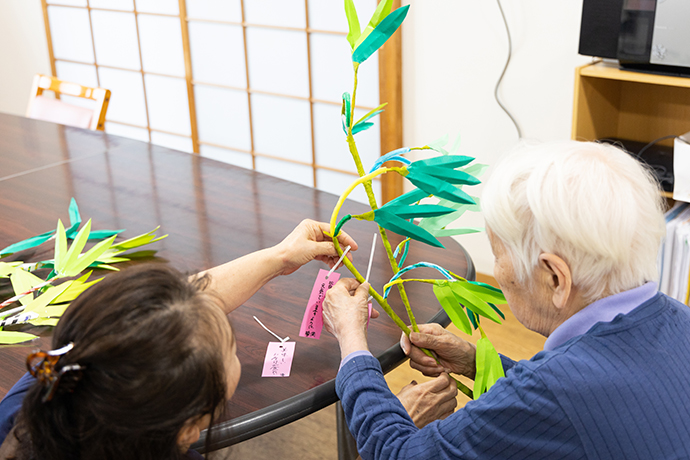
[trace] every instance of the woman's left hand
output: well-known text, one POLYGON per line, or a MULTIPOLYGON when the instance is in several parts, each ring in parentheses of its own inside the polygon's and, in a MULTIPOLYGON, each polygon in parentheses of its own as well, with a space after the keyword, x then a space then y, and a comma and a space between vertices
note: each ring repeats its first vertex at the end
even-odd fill
MULTIPOLYGON (((321 260, 332 268, 339 258, 331 238, 325 234, 330 231, 330 226, 325 223, 305 219, 280 243, 275 247, 283 264, 281 275, 289 275, 311 260, 321 260)), ((338 241, 343 251, 348 244, 351 248, 346 257, 352 260, 351 251, 357 250, 358 245, 347 233, 340 231, 338 241)))

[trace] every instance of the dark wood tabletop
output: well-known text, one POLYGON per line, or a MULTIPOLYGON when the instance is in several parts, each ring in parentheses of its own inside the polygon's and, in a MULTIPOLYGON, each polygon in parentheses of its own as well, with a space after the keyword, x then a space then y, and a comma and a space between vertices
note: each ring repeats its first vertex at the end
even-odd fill
MULTIPOLYGON (((0 114, 0 207, 2 214, 0 248, 55 228, 58 218, 67 221, 70 198, 75 197, 83 219, 92 218, 92 229, 126 229, 125 239, 161 226, 160 233, 170 235, 151 247, 158 252, 149 262, 166 263, 191 274, 278 243, 304 218, 328 221, 338 198, 334 195, 238 167, 130 139, 0 114)), ((336 340, 324 331, 319 341, 298 336, 300 324, 318 270, 326 265, 313 261, 291 275, 272 280, 249 301, 230 315, 237 335, 238 355, 243 367, 239 386, 227 409, 226 422, 221 423, 219 433, 226 438, 218 446, 241 441, 321 409, 337 400, 332 386, 341 358, 336 340), (276 340, 254 321, 253 315, 281 336, 289 336, 297 343, 290 377, 286 378, 261 378, 261 371, 268 342, 276 340)), ((442 238, 448 251, 412 243, 407 262, 432 261, 470 279, 475 272, 467 252, 450 238, 442 238)), ((372 353, 384 361, 388 371, 404 360, 397 344, 401 332, 385 314, 370 323, 369 338, 372 353)), ((43 330, 41 339, 27 346, 0 347, 0 395, 4 395, 25 370, 24 358, 33 348, 50 348, 50 330, 43 330)), ((448 323, 428 285, 408 283, 408 293, 419 322, 435 321, 448 323)), ((374 223, 353 221, 344 227, 359 243, 360 248, 354 255, 354 264, 365 273, 374 230, 374 223)), ((379 289, 393 275, 380 244, 373 265, 370 282, 379 289)), ((52 246, 48 243, 38 248, 11 256, 27 262, 52 258, 52 246)), ((340 214, 365 212, 368 206, 348 201, 340 214)), ((404 318, 404 308, 395 291, 389 298, 394 309, 404 318)), ((9 294, 9 287, 0 283, 0 294, 9 294)), ((397 244, 402 238, 391 234, 392 241, 397 244)), ((344 268, 341 276, 351 276, 344 268)))

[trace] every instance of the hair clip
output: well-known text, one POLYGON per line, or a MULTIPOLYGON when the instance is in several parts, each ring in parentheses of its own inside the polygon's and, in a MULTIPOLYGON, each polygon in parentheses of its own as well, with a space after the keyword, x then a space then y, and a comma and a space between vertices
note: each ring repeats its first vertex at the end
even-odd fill
MULTIPOLYGON (((65 346, 55 350, 47 351, 37 351, 30 354, 27 358, 27 366, 29 373, 39 381, 48 390, 42 399, 44 403, 51 400, 56 392, 60 381, 65 374, 69 372, 76 372, 74 383, 80 379, 83 367, 78 364, 71 364, 63 366, 58 372, 55 367, 61 356, 70 351, 74 347, 73 343, 70 343, 65 346)), ((73 387, 69 386, 68 391, 73 391, 73 387)))

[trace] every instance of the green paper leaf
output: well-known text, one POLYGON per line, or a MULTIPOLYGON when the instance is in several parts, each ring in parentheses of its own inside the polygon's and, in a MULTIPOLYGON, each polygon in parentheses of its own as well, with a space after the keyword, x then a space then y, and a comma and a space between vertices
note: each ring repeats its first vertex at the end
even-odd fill
POLYGON ((452 154, 454 154, 459 151, 461 142, 461 136, 459 133, 454 142, 449 153, 452 154))
MULTIPOLYGON (((31 273, 21 270, 16 270, 10 278, 15 295, 18 295, 28 291, 34 287, 44 283, 44 280, 31 273)), ((19 301, 22 305, 26 305, 33 301, 33 295, 27 295, 19 299, 19 301)))
POLYGON ((13 344, 20 343, 36 339, 38 337, 32 334, 25 333, 21 332, 7 331, 0 331, 0 344, 13 344))
POLYGON ((115 236, 114 236, 98 243, 88 251, 80 256, 71 264, 64 268, 63 276, 75 276, 85 269, 99 258, 112 244, 114 242, 115 236))
MULTIPOLYGON (((456 203, 440 198, 438 204, 443 206, 452 208, 456 210, 456 212, 442 216, 423 219, 419 225, 429 231, 433 234, 436 231, 443 229, 448 225, 460 218, 466 211, 481 212, 479 198, 472 196, 471 197, 477 204, 456 203)), ((451 235, 443 235, 447 237, 451 235)))
POLYGON ((478 298, 488 303, 506 304, 507 302, 501 290, 499 289, 484 283, 472 281, 468 281, 463 287, 470 291, 478 298))
POLYGON ((413 165, 415 164, 427 166, 440 167, 454 169, 467 164, 474 160, 474 158, 466 156, 458 155, 447 155, 445 156, 440 156, 434 157, 427 159, 415 161, 413 165))
POLYGON ((61 220, 58 220, 58 224, 56 232, 56 236, 54 258, 55 272, 60 272, 60 268, 64 268, 65 262, 65 257, 67 250, 67 239, 65 234, 65 230, 61 220))
MULTIPOLYGON (((73 300, 88 288, 102 280, 104 278, 100 278, 87 283, 87 281, 93 271, 89 271, 78 279, 74 280, 69 288, 53 300, 51 303, 56 303, 69 302, 73 300)), ((52 289, 56 289, 52 287, 45 291, 46 294, 52 289)))
POLYGON ((374 123, 370 123, 364 122, 365 123, 360 123, 355 125, 352 130, 353 135, 366 130, 374 126, 374 123))
POLYGON ((418 202, 420 200, 429 196, 430 194, 416 187, 415 189, 400 196, 388 202, 387 205, 407 205, 418 202))
MULTIPOLYGON (((355 49, 352 56, 353 61, 360 64, 366 60, 384 44, 400 26, 407 14, 410 4, 399 8, 387 15, 355 49)), ((390 2, 393 0, 381 0, 383 1, 390 2)), ((366 29, 362 36, 367 33, 366 29)))
POLYGON ((463 309, 457 300, 451 288, 447 285, 433 285, 433 291, 442 307, 456 327, 470 336, 472 331, 469 321, 463 309))
POLYGON ((54 305, 48 306, 45 308, 45 312, 47 317, 61 317, 64 313, 67 308, 70 304, 63 304, 59 305, 54 305))
POLYGON ((29 325, 30 324, 34 326, 55 326, 59 323, 59 318, 43 318, 39 317, 29 321, 29 325))
POLYGON ((489 166, 485 164, 476 163, 474 164, 462 169, 465 172, 474 176, 475 177, 479 178, 480 177, 485 173, 489 166))
POLYGON ((437 205, 423 205, 399 206, 387 204, 375 212, 385 212, 393 214, 404 219, 409 219, 418 217, 437 216, 454 212, 453 209, 437 205))
POLYGON ((113 245, 112 249, 116 251, 124 251, 159 241, 167 237, 167 234, 156 238, 155 232, 161 227, 159 226, 144 234, 139 235, 123 241, 113 245))
POLYGON ((392 0, 381 0, 378 4, 376 9, 371 18, 369 22, 356 41, 353 50, 357 48, 371 33, 380 23, 384 18, 390 14, 392 7, 392 0))
POLYGON ((444 247, 436 238, 425 230, 411 223, 392 214, 384 212, 382 213, 376 213, 376 217, 375 220, 380 226, 399 234, 425 243, 437 247, 444 247))
POLYGON ((381 104, 377 107, 371 110, 367 113, 355 123, 355 125, 361 122, 367 121, 369 119, 383 112, 383 108, 389 103, 384 103, 382 104, 381 104))
POLYGON ((7 263, 3 262, 0 262, 0 278, 6 278, 12 274, 15 270, 21 270, 18 268, 22 263, 20 260, 15 262, 11 262, 7 263))
POLYGON ((430 194, 455 202, 469 204, 475 204, 474 200, 466 193, 460 189, 437 178, 415 171, 416 172, 411 172, 405 177, 416 186, 430 194))
POLYGON ((69 271, 69 268, 74 265, 81 252, 87 243, 90 232, 91 224, 91 218, 86 223, 74 238, 72 245, 69 248, 61 264, 59 266, 56 262, 56 267, 59 274, 63 276, 74 276, 72 275, 66 275, 65 272, 69 271))
POLYGON ((483 228, 475 228, 468 227, 464 228, 446 229, 441 229, 433 231, 430 231, 434 236, 439 237, 448 237, 476 233, 483 231, 483 228))
POLYGON ((492 303, 488 303, 489 306, 504 320, 506 318, 502 311, 492 303))
POLYGON ((51 231, 35 236, 8 246, 0 251, 0 256, 3 256, 11 254, 38 246, 42 244, 51 238, 55 231, 51 230, 51 231))
POLYGON ((45 292, 34 299, 30 303, 26 304, 24 312, 35 312, 41 317, 47 316, 46 307, 49 304, 71 286, 74 281, 67 281, 49 291, 45 292))
POLYGON ((449 283, 460 303, 461 303, 467 308, 479 315, 487 318, 501 325, 501 320, 497 313, 483 300, 478 297, 475 293, 469 290, 466 286, 469 283, 465 281, 456 281, 449 283))
POLYGON ((448 155, 448 152, 444 149, 443 148, 448 142, 448 135, 446 134, 440 138, 435 140, 425 146, 444 155, 448 155))
POLYGON ((497 352, 491 343, 487 338, 483 337, 477 341, 476 360, 476 368, 475 385, 473 391, 475 400, 493 386, 498 379, 505 376, 500 358, 497 352))
POLYGON ((348 23, 349 31, 347 36, 347 40, 350 44, 351 48, 354 50, 356 41, 361 36, 361 31, 359 22, 355 6, 353 0, 345 0, 344 3, 345 11, 348 23))

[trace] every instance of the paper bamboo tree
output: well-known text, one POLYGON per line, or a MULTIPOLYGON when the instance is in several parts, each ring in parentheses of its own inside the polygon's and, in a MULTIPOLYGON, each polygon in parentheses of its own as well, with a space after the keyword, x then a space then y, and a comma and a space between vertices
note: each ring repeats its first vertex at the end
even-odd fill
POLYGON ((7 326, 26 323, 36 326, 55 326, 71 301, 103 278, 89 281, 92 270, 73 280, 63 280, 78 276, 88 268, 118 269, 110 264, 127 261, 134 257, 150 256, 156 251, 143 251, 125 254, 126 251, 157 241, 167 236, 156 237, 155 232, 157 228, 147 233, 118 243, 114 242, 116 236, 125 230, 91 230, 91 219, 80 228, 82 222, 76 202, 72 198, 69 209, 70 226, 66 230, 60 219, 56 229, 19 242, 0 250, 0 259, 20 251, 36 247, 51 239, 55 240, 54 259, 26 264, 20 261, 6 262, 0 261, 0 278, 9 279, 15 296, 0 302, 0 344, 11 344, 25 342, 37 337, 31 333, 3 330, 7 326), (42 268, 51 269, 45 280, 31 273, 42 268), (88 240, 98 240, 96 244, 86 252, 82 253, 88 240), (74 240, 68 248, 68 239, 74 240))
MULTIPOLYGON (((459 145, 457 141, 450 153, 444 149, 446 138, 422 147, 402 148, 381 156, 366 174, 358 152, 354 136, 374 126, 374 118, 382 112, 386 104, 382 104, 354 122, 358 67, 375 53, 400 26, 408 13, 409 5, 392 11, 392 0, 381 0, 367 26, 361 30, 353 0, 345 0, 345 10, 349 26, 347 39, 352 49, 354 84, 352 94, 345 92, 342 97, 342 125, 350 151, 360 177, 351 184, 340 197, 331 216, 331 234, 336 237, 344 224, 352 219, 376 221, 394 276, 383 287, 383 295, 370 287, 370 294, 388 315, 406 334, 419 329, 404 288, 404 282, 430 283, 439 302, 454 324, 465 333, 472 334, 473 329, 479 329, 481 337, 478 341, 476 354, 477 372, 473 391, 456 380, 459 389, 469 396, 477 398, 504 374, 499 356, 480 325, 480 316, 499 323, 504 316, 495 305, 505 303, 505 299, 500 290, 486 284, 467 280, 433 263, 419 262, 404 266, 411 239, 437 247, 444 247, 437 238, 475 232, 481 230, 474 228, 450 229, 445 227, 466 212, 479 210, 478 199, 467 194, 462 188, 480 183, 477 177, 486 169, 485 165, 469 165, 475 158, 453 154, 459 145), (415 186, 413 190, 378 208, 371 181, 376 177, 388 173, 394 173, 403 176, 415 186), (347 215, 338 220, 339 212, 345 200, 354 189, 361 185, 365 189, 371 211, 358 215, 347 215), (395 285, 406 308, 411 328, 393 311, 387 301, 388 294, 395 285), (436 269, 443 279, 402 279, 402 275, 420 267, 436 269), (430 150, 438 152, 441 156, 413 162, 402 156, 413 150, 430 150), (386 234, 386 229, 407 237, 394 251, 386 234), (435 196, 438 204, 422 204, 420 200, 435 196), (388 161, 397 161, 401 166, 383 166, 388 161)), ((363 282, 364 278, 346 257, 343 262, 358 281, 363 282)), ((337 251, 342 254, 338 241, 333 238, 337 251)), ((424 350, 430 356, 434 356, 428 350, 424 350)))

